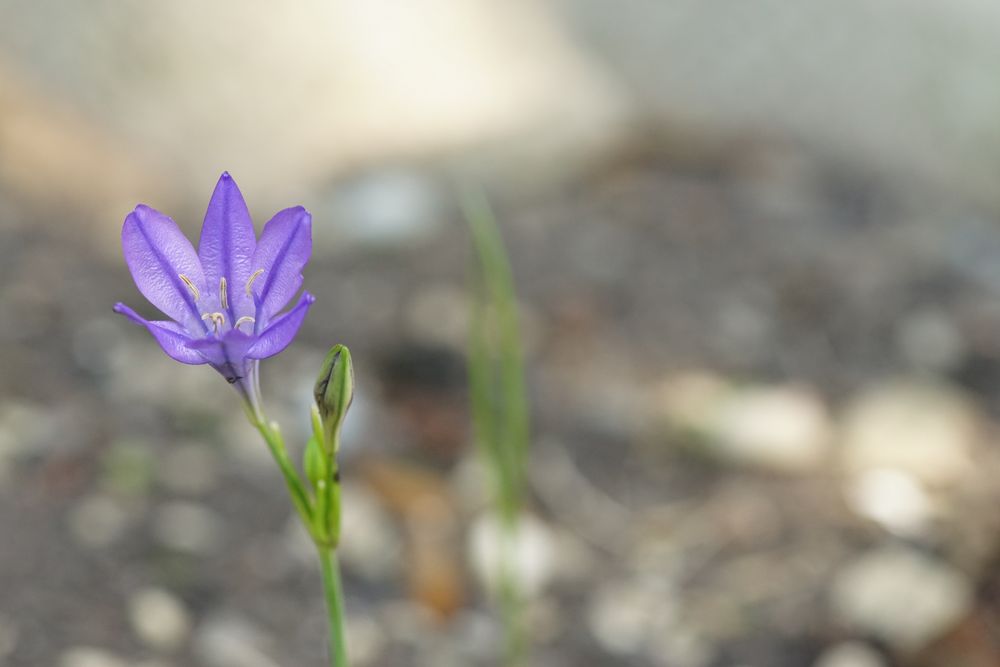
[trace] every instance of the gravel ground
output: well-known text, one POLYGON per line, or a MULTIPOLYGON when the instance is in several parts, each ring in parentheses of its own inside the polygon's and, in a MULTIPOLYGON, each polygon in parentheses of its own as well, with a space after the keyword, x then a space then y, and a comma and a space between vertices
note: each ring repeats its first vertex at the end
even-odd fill
MULTIPOLYGON (((550 666, 779 667, 1000 665, 998 553, 996 411, 1000 371, 1000 224, 986 212, 820 160, 794 147, 762 145, 679 159, 668 150, 623 150, 567 183, 497 201, 522 301, 533 408, 532 515, 525 532, 524 577, 538 589, 529 609, 535 664, 550 666)), ((277 472, 247 426, 230 389, 209 370, 175 365, 140 331, 109 311, 116 299, 141 304, 122 264, 88 240, 69 212, 31 207, 0 185, 0 391, 0 664, 18 667, 238 667, 323 665, 321 601, 308 543, 293 521, 277 472)), ((486 539, 482 473, 469 446, 463 368, 467 239, 443 185, 428 171, 367 171, 323 194, 338 207, 316 215, 317 249, 305 282, 319 298, 295 346, 262 366, 268 408, 293 439, 302 433, 312 377, 327 345, 344 341, 354 351, 360 388, 344 453, 346 523, 343 554, 352 649, 357 665, 495 665, 501 637, 477 573, 476 540, 486 539)))

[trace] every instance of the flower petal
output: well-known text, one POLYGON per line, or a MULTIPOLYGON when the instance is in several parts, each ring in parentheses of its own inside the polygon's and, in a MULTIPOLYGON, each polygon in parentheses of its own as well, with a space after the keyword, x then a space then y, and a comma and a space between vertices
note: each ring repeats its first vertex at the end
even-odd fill
POLYGON ((157 321, 150 321, 143 318, 130 308, 121 303, 117 303, 114 307, 114 311, 125 316, 135 323, 145 327, 155 339, 167 355, 179 362, 194 365, 208 363, 208 359, 195 350, 191 349, 188 345, 191 339, 181 326, 173 322, 157 321))
POLYGON ((196 295, 205 288, 202 265, 191 244, 171 218, 145 205, 140 205, 126 217, 122 231, 122 245, 125 259, 138 289, 150 302, 171 318, 183 324, 188 331, 203 331, 204 327, 196 302, 196 295), (190 287, 184 280, 190 281, 190 287))
POLYGON ((208 206, 200 238, 198 254, 204 269, 206 287, 214 295, 218 295, 221 279, 225 277, 227 297, 223 307, 232 321, 244 315, 254 315, 253 303, 245 293, 244 287, 252 271, 250 265, 256 246, 254 227, 244 199, 237 185, 227 171, 220 178, 208 206))
POLYGON ((238 330, 232 329, 219 337, 212 336, 188 340, 187 347, 192 350, 196 350, 207 359, 209 363, 229 377, 222 369, 230 366, 235 369, 243 369, 246 356, 246 351, 253 342, 253 338, 238 330))
POLYGON ((300 206, 279 211, 265 226, 252 260, 253 271, 263 270, 262 274, 253 281, 252 291, 259 306, 256 316, 263 326, 288 303, 302 284, 302 271, 310 257, 312 247, 311 230, 311 214, 300 206))
POLYGON ((261 359, 276 355, 288 346, 294 338, 306 315, 311 304, 315 301, 315 297, 308 292, 304 292, 298 303, 290 310, 279 317, 269 326, 259 334, 256 340, 247 352, 247 357, 255 359, 261 359))

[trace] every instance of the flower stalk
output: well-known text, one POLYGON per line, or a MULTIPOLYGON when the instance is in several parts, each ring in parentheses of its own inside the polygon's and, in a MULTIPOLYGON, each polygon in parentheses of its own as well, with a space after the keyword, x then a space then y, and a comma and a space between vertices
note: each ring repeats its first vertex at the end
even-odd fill
POLYGON ((343 593, 336 551, 340 537, 341 516, 340 495, 340 477, 337 457, 340 441, 340 430, 353 396, 353 369, 348 348, 338 344, 330 351, 321 369, 314 393, 316 401, 311 410, 312 434, 305 448, 303 458, 304 481, 290 458, 278 425, 265 419, 259 411, 247 411, 248 417, 265 441, 284 478, 292 503, 315 545, 320 565, 328 623, 331 667, 348 667, 343 593))

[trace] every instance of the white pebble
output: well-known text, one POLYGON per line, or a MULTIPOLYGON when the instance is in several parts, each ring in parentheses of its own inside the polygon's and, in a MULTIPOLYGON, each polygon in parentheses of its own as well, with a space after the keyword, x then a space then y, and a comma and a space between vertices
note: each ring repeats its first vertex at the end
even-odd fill
POLYGON ((189 616, 182 603, 174 596, 168 592, 160 589, 145 589, 133 595, 129 601, 129 615, 132 626, 137 636, 151 648, 170 652, 180 647, 188 637, 191 625, 189 616))

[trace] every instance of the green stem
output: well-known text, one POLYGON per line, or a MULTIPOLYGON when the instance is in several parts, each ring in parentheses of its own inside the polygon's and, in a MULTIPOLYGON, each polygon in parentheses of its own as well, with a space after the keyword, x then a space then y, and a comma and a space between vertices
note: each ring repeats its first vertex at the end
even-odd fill
POLYGON ((332 667, 347 667, 348 663, 347 658, 344 625, 344 617, 343 596, 338 563, 334 549, 319 547, 318 552, 321 565, 323 582, 329 625, 330 647, 330 661, 332 667))
POLYGON ((506 662, 507 667, 521 667, 526 664, 528 653, 528 646, 523 619, 524 603, 520 588, 517 581, 516 562, 517 517, 505 516, 501 515, 499 528, 501 541, 500 547, 498 591, 502 618, 504 627, 506 662))
POLYGON ((308 495, 295 467, 288 455, 287 451, 280 433, 273 427, 267 424, 263 418, 251 420, 265 441, 285 480, 293 504, 307 526, 311 525, 312 514, 308 495))

